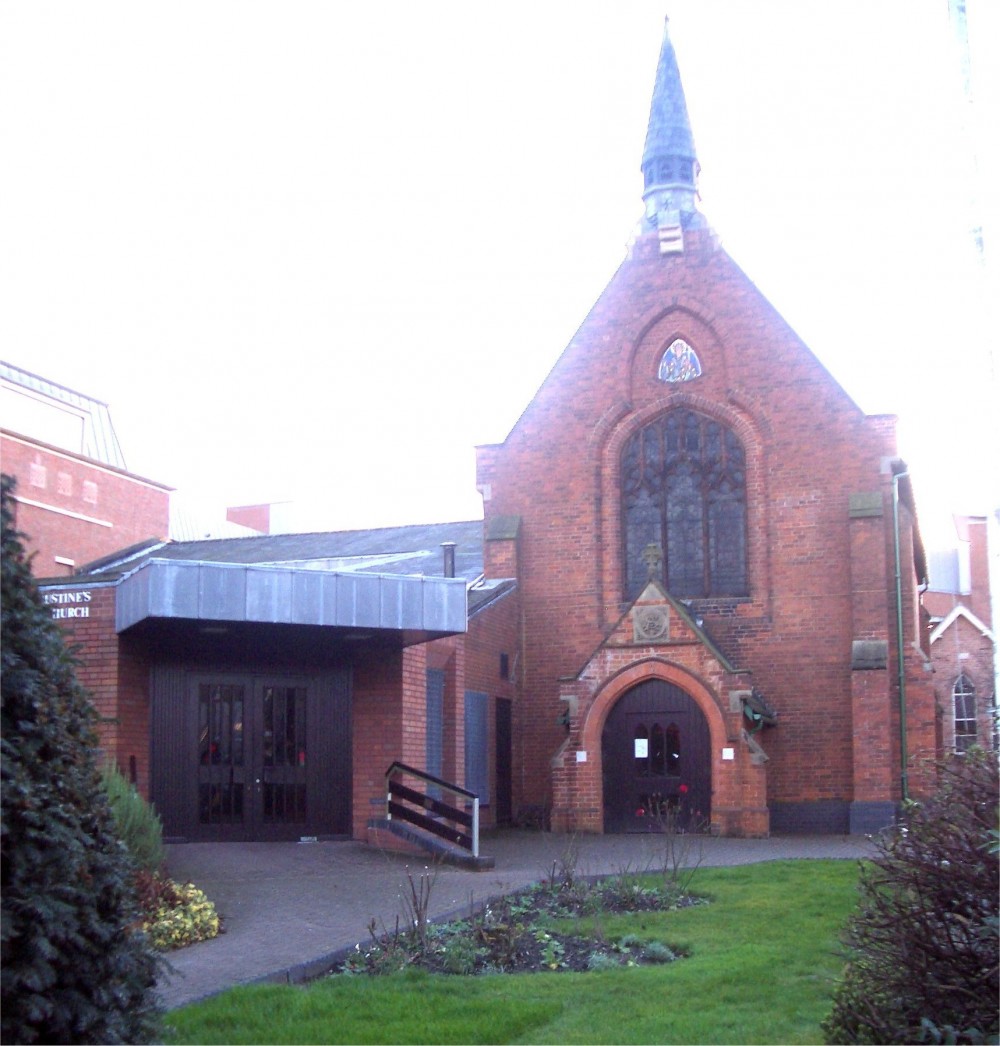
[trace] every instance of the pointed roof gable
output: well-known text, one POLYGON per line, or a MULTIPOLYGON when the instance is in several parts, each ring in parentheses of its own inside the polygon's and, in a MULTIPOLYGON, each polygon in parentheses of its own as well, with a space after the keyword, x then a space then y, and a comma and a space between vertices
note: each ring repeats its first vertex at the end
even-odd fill
POLYGON ((631 645, 677 645, 699 643, 705 647, 726 672, 739 673, 743 670, 733 665, 706 630, 701 620, 693 616, 685 606, 669 594, 657 580, 651 579, 625 612, 609 635, 605 643, 621 643, 631 645))
POLYGON ((963 618, 983 635, 991 641, 994 641, 993 631, 965 606, 959 605, 951 610, 948 615, 935 625, 930 635, 930 640, 932 644, 942 636, 959 618, 963 618))

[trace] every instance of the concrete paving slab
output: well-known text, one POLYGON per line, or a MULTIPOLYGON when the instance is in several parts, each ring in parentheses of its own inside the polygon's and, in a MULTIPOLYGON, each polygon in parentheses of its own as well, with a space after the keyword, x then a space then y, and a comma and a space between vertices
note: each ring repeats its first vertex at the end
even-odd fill
MULTIPOLYGON (((478 872, 444 865, 429 867, 418 859, 383 852, 362 842, 270 843, 193 843, 167 846, 167 870, 174 880, 194 883, 206 892, 224 920, 225 934, 168 954, 172 971, 164 975, 159 986, 162 1003, 169 1010, 240 985, 261 981, 298 982, 319 975, 357 943, 368 940, 368 923, 391 930, 404 911, 402 898, 409 892, 408 876, 435 875, 430 908, 433 918, 462 913, 491 897, 520 889, 549 876, 564 862, 573 862, 578 875, 596 875, 629 870, 660 870, 664 861, 664 840, 656 835, 577 836, 520 830, 504 830, 483 835, 481 850, 497 859, 493 870, 478 872)), ((682 836, 684 865, 727 866, 790 858, 857 859, 872 853, 872 844, 864 837, 796 836, 754 840, 682 836)))

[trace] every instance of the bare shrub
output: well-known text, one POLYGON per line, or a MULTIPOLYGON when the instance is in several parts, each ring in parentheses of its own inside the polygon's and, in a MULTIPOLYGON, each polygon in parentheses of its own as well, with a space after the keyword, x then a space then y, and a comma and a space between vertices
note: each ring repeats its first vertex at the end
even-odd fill
POLYGON ((995 756, 976 750, 942 763, 938 793, 927 802, 907 804, 901 825, 877 841, 876 857, 861 867, 859 908, 845 932, 850 958, 835 993, 833 1010, 823 1025, 828 1043, 971 1042, 998 1041, 998 947, 1000 864, 994 843, 998 810, 998 777, 995 756))
POLYGON ((431 900, 439 869, 436 864, 432 873, 425 867, 424 872, 415 877, 407 866, 406 871, 406 886, 400 896, 404 914, 422 950, 426 950, 428 943, 427 933, 431 900))
POLYGON ((654 837, 658 845, 660 872, 666 885, 682 893, 687 892, 693 877, 705 858, 704 840, 708 825, 698 813, 687 813, 680 804, 661 803, 653 814, 656 830, 654 837))

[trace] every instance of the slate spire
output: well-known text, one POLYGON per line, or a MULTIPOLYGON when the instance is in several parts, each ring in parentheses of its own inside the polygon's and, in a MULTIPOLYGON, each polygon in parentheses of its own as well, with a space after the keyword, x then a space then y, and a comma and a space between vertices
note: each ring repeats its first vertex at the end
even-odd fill
POLYGON ((704 227, 707 223, 697 209, 696 179, 699 170, 685 97, 666 19, 654 85, 647 133, 641 167, 643 173, 645 213, 641 228, 647 232, 655 229, 704 227))

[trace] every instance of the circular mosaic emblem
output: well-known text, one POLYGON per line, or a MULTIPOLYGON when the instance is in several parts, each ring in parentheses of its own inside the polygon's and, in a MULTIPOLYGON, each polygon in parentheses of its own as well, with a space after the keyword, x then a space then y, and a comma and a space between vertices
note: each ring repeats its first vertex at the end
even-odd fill
POLYGON ((645 607, 636 607, 633 612, 633 629, 635 641, 653 641, 664 640, 668 638, 668 616, 666 608, 661 606, 649 606, 645 607))

